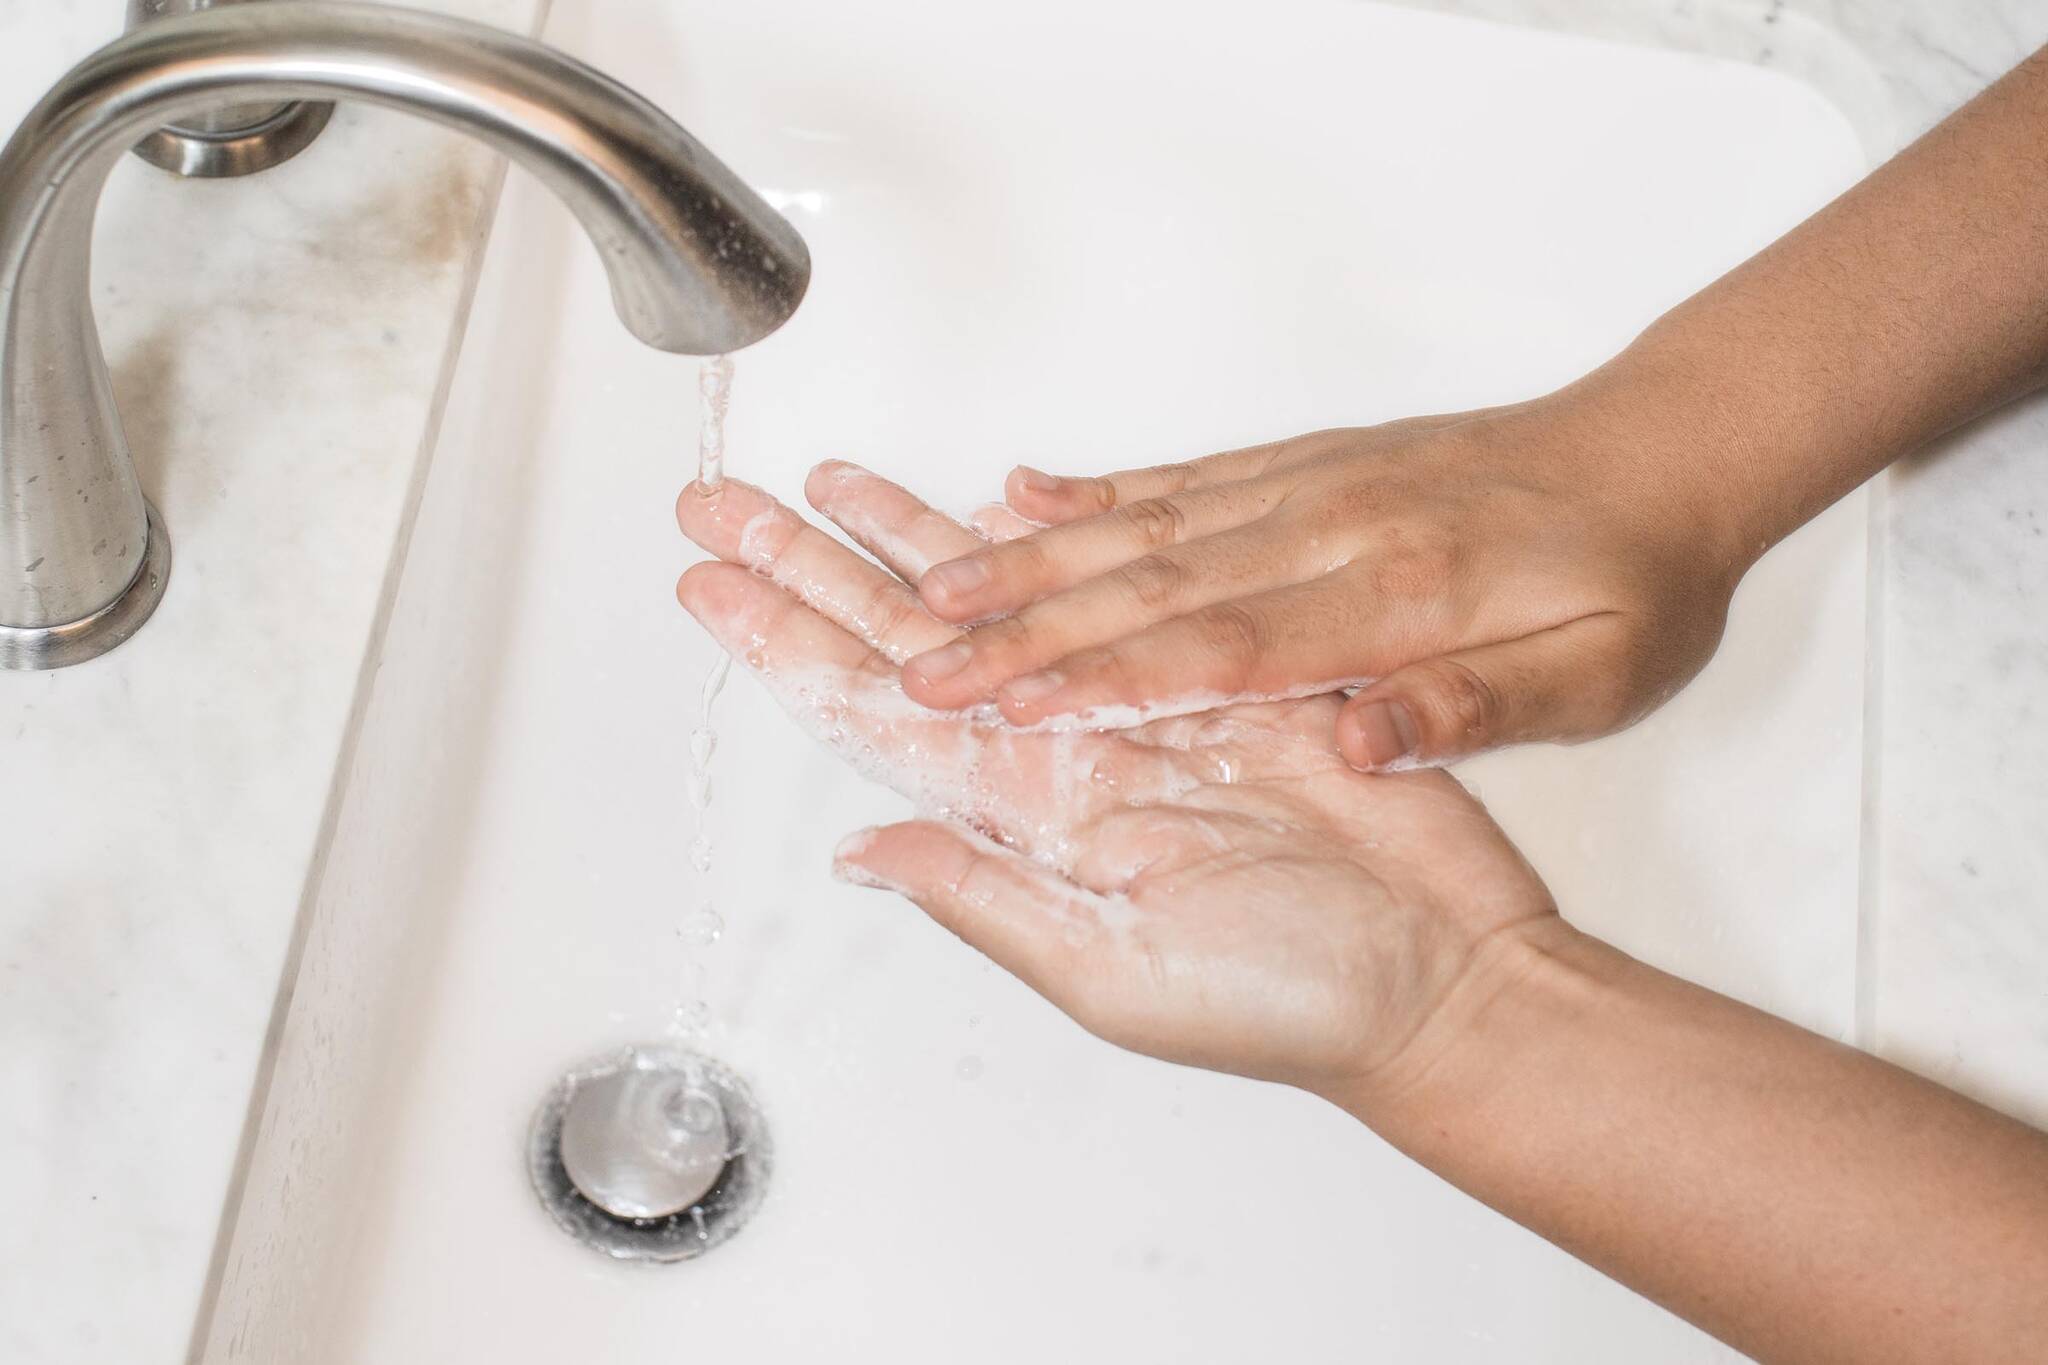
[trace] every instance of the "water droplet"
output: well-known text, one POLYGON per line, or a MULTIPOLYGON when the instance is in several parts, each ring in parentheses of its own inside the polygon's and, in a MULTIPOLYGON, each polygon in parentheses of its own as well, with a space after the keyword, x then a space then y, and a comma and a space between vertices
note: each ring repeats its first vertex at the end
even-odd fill
POLYGON ((701 998, 690 998, 679 1003, 674 1010, 671 1023, 671 1032, 681 1036, 694 1036, 704 1034, 709 1018, 709 1006, 707 1001, 701 998))
POLYGON ((706 907, 689 915, 682 928, 683 938, 694 945, 707 947, 719 941, 725 929, 724 919, 716 910, 706 907))
POLYGON ((972 1081, 978 1079, 983 1073, 984 1065, 982 1058, 974 1054, 969 1054, 960 1058, 955 1067, 955 1075, 962 1081, 972 1081))

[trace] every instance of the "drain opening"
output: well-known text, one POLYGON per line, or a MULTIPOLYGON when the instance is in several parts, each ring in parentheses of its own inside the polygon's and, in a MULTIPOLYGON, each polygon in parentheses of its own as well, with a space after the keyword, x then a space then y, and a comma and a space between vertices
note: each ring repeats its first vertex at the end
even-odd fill
POLYGON ((542 1101, 529 1130, 528 1167, 535 1190, 555 1222, 574 1238, 614 1258, 663 1262, 690 1260, 728 1241, 759 1207, 772 1165, 772 1141, 751 1091, 736 1073, 715 1060, 672 1046, 637 1046, 598 1059, 563 1076, 542 1101))

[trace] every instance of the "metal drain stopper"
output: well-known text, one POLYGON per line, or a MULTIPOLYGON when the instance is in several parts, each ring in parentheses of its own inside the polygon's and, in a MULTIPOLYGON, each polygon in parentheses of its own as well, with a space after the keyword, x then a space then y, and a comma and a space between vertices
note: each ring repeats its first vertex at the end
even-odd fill
POLYGON ((747 1086, 728 1067, 674 1046, 631 1047, 568 1073, 553 1088, 536 1114, 529 1136, 529 1168, 537 1193, 557 1223, 572 1235, 613 1257, 659 1261, 689 1260, 729 1238, 761 1203, 772 1153, 765 1126, 747 1086))
POLYGON ((661 1218, 689 1209, 713 1188, 726 1163, 731 1133, 718 1097, 684 1074, 665 1068, 628 1067, 585 1081, 569 1098, 559 1137, 560 1155, 569 1178, 583 1196, 613 1216, 631 1219, 661 1218))

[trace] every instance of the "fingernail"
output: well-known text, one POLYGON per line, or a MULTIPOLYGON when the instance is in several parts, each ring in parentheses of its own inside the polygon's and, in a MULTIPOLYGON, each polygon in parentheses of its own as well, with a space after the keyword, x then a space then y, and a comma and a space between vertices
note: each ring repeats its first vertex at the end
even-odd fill
POLYGON ((1056 671, 1049 670, 1023 676, 1012 681, 1001 689, 1004 697, 1015 704, 1028 706, 1044 700, 1059 690, 1064 684, 1064 677, 1056 671))
POLYGON ((985 560, 977 556, 939 564, 928 571, 923 578, 953 596, 963 596, 979 589, 989 581, 990 569, 985 560))
POLYGON ((973 655, 972 647, 966 641, 956 641, 914 657, 908 661, 906 667, 914 670, 928 682, 938 682, 956 675, 966 667, 973 655))
POLYGON ((853 832, 845 837, 834 850, 831 873, 835 879, 853 885, 872 889, 893 890, 899 889, 890 881, 856 861, 865 855, 873 845, 879 832, 879 827, 870 827, 853 832))
POLYGON ((1041 492, 1056 492, 1060 486, 1060 479, 1029 466, 1019 464, 1016 468, 1016 473, 1021 486, 1032 491, 1041 492))
POLYGON ((1398 701, 1373 702, 1359 710, 1356 717, 1358 732, 1369 763, 1375 767, 1383 767, 1413 752, 1419 742, 1419 733, 1408 707, 1398 701))
POLYGON ((835 866, 861 857, 872 847, 879 833, 879 827, 871 826, 851 832, 842 839, 834 849, 833 858, 835 866))

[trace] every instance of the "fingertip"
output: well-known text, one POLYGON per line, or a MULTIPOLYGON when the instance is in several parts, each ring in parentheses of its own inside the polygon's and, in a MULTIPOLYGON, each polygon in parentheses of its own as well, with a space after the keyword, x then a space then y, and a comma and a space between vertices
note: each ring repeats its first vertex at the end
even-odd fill
POLYGON ((970 640, 960 638, 906 660, 901 673, 905 694, 920 704, 939 709, 953 709, 983 699, 986 689, 969 675, 969 666, 976 658, 970 640))
POLYGON ((779 508, 780 504, 758 487, 729 477, 714 489, 695 481, 684 488, 677 498, 676 513, 679 527, 690 540, 712 553, 722 557, 734 553, 747 525, 765 509, 779 508))
POLYGON ((917 587, 921 600, 936 614, 949 621, 972 619, 977 613, 979 599, 993 579, 993 572, 985 554, 972 554, 934 565, 920 576, 917 587))
POLYGON ((1006 488, 1035 493, 1057 493, 1062 487, 1065 480, 1026 464, 1017 464, 1006 478, 1006 488))
POLYGON ((1004 482, 1004 500, 1009 507, 1033 519, 1049 519, 1049 515, 1063 508, 1071 500, 1070 486, 1073 481, 1047 473, 1030 466, 1019 464, 1009 473, 1004 482))
POLYGON ((943 883, 951 860, 956 861, 966 851, 959 837, 942 824, 922 819, 864 828, 847 835, 833 851, 834 876, 863 885, 914 897, 926 884, 943 883))
POLYGON ((824 512, 844 483, 849 473, 858 467, 837 459, 825 459, 814 465, 807 475, 804 486, 805 499, 814 509, 824 512))
POLYGON ((1340 754, 1353 768, 1369 772, 1393 771, 1418 761, 1421 736, 1411 707, 1398 696, 1362 693, 1348 701, 1337 718, 1336 733, 1340 754))
POLYGON ((680 490, 675 508, 678 527, 693 540, 713 523, 724 496, 724 486, 709 489, 699 481, 693 481, 680 490))
POLYGON ((689 566, 678 579, 676 593, 679 603, 687 610, 701 619, 712 606, 719 587, 720 569, 727 567, 719 561, 707 560, 689 566))
POLYGON ((1022 726, 1037 724, 1052 716, 1062 714, 1069 709, 1059 706, 1059 698, 1066 685, 1065 676, 1054 670, 1043 670, 1010 680, 996 691, 997 708, 1011 724, 1022 726))
POLYGON ((883 868, 875 865, 874 854, 884 832, 884 827, 872 826, 849 833, 835 848, 832 858, 832 875, 838 880, 852 885, 904 894, 907 888, 897 879, 890 876, 883 868))

